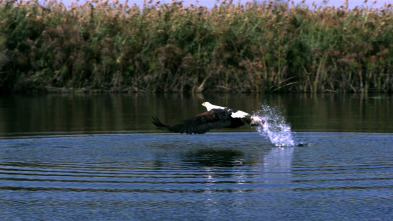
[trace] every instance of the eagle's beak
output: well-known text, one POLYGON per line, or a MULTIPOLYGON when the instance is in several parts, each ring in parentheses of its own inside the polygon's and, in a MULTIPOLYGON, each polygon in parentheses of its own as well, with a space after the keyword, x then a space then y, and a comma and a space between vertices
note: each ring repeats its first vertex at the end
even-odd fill
POLYGON ((201 104, 203 105, 201 106, 205 106, 205 102, 201 104))

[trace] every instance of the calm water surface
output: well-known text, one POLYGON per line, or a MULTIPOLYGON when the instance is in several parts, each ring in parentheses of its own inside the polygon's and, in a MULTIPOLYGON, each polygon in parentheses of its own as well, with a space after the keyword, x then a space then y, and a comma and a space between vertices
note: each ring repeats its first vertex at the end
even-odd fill
POLYGON ((63 96, 59 95, 39 96, 18 96, 0 97, 0 220, 338 220, 390 220, 393 214, 393 101, 391 96, 329 95, 275 95, 268 96, 219 94, 211 96, 145 95, 134 96, 128 95, 63 96), (170 124, 204 111, 200 104, 206 100, 224 106, 232 106, 250 112, 259 111, 262 104, 277 107, 291 126, 295 141, 305 145, 289 147, 276 147, 265 137, 252 128, 245 127, 235 130, 218 130, 202 135, 179 135, 158 131, 150 124, 151 116, 158 116, 161 120, 170 124))

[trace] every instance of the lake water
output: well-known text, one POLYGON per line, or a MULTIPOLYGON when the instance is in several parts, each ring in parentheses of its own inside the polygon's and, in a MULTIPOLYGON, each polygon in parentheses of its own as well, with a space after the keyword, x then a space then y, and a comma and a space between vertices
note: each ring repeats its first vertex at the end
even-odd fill
POLYGON ((200 95, 163 94, 163 95, 41 95, 0 97, 0 220, 390 220, 393 215, 393 121, 393 100, 392 96, 326 95, 295 94, 285 95, 233 95, 228 94, 200 95), (294 142, 301 146, 276 147, 264 133, 246 126, 233 130, 215 130, 203 135, 188 135, 165 133, 156 129, 151 123, 151 116, 158 116, 164 123, 172 124, 204 111, 202 101, 209 101, 214 104, 234 107, 252 113, 271 107, 285 122, 290 128, 294 142))

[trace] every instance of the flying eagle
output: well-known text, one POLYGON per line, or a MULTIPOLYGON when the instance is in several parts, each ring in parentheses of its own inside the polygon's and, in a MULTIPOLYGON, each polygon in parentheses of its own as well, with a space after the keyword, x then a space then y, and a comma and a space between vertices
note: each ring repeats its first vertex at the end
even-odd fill
POLYGON ((202 113, 190 118, 183 121, 173 126, 169 126, 162 123, 160 121, 157 117, 153 117, 153 124, 159 128, 168 130, 172 132, 178 133, 195 134, 203 134, 211 129, 228 128, 237 128, 246 124, 250 124, 252 126, 256 126, 265 123, 263 119, 257 116, 252 116, 245 112, 238 110, 230 108, 214 105, 208 102, 201 104, 207 108, 207 112, 202 113))

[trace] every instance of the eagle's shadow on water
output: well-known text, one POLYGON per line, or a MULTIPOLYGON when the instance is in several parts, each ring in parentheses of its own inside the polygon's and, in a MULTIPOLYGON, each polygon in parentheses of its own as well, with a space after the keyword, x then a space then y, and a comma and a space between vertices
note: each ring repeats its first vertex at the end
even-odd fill
POLYGON ((184 156, 183 161, 184 162, 194 166, 211 167, 224 167, 247 166, 251 166, 255 164, 262 164, 266 167, 273 167, 278 166, 282 168, 284 167, 286 168, 290 167, 292 161, 293 153, 295 147, 271 147, 261 151, 259 157, 253 156, 255 157, 249 156, 244 152, 238 150, 228 149, 200 149, 195 151, 189 152, 184 156))
MULTIPOLYGON (((183 165, 191 168, 194 167, 224 167, 228 168, 230 167, 249 166, 253 167, 256 166, 264 166, 264 162, 266 159, 270 160, 276 160, 275 164, 267 164, 270 165, 277 165, 277 163, 284 165, 288 165, 287 162, 291 160, 294 146, 290 147, 278 147, 258 136, 246 136, 243 134, 231 134, 231 138, 228 138, 226 133, 223 134, 216 134, 210 136, 204 135, 203 139, 199 140, 199 136, 191 138, 184 136, 179 136, 179 139, 170 139, 171 142, 162 142, 162 140, 154 147, 164 152, 160 152, 159 156, 164 153, 172 155, 182 162, 183 165), (268 159, 264 157, 269 156, 268 159), (235 137, 237 139, 231 139, 235 137)), ((303 146, 301 144, 295 146, 303 146)))
POLYGON ((185 154, 183 161, 189 164, 207 167, 231 167, 243 165, 250 163, 245 161, 245 154, 241 151, 229 149, 215 149, 208 148, 204 149, 201 149, 194 151, 189 152, 185 154))
POLYGON ((182 154, 181 160, 189 166, 198 167, 225 167, 225 168, 242 166, 263 168, 264 171, 286 170, 291 170, 294 151, 296 148, 304 145, 304 143, 288 147, 277 147, 273 145, 252 146, 239 148, 223 147, 214 148, 210 146, 204 145, 196 147, 193 147, 186 152, 182 154))

